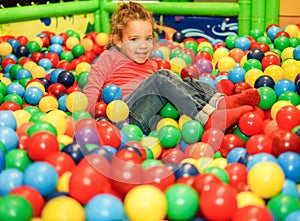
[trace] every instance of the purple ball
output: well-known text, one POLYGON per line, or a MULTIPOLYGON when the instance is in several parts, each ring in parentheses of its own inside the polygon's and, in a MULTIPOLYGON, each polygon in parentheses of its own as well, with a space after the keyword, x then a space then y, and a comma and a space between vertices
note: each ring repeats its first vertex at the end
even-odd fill
POLYGON ((199 70, 201 74, 206 73, 211 73, 213 69, 213 67, 211 61, 204 59, 200 59, 196 61, 196 65, 199 70))
POLYGON ((100 145, 100 138, 97 131, 94 129, 90 127, 85 127, 75 132, 74 137, 75 142, 76 142, 82 145, 89 144, 96 144, 100 145))

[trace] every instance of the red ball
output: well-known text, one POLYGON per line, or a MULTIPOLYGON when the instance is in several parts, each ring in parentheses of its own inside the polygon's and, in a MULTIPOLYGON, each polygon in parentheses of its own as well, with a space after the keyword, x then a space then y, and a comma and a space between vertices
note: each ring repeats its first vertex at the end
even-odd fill
POLYGON ((20 196, 24 198, 31 204, 33 211, 33 217, 39 217, 44 206, 45 202, 45 201, 42 195, 34 188, 30 186, 21 185, 23 186, 19 186, 13 189, 9 192, 9 195, 16 195, 20 196))
POLYGON ((19 40, 20 45, 26 46, 29 41, 27 37, 22 35, 21 35, 17 37, 18 42, 19 40))
POLYGON ((237 163, 232 163, 228 164, 225 168, 226 173, 227 172, 229 179, 229 185, 234 186, 237 190, 242 191, 247 184, 247 167, 243 164, 239 163, 235 162, 237 163))
POLYGON ((272 141, 269 137, 268 135, 262 134, 255 134, 248 139, 245 145, 246 149, 247 149, 247 153, 251 154, 266 153, 272 154, 272 141))
POLYGON ((38 61, 41 60, 43 57, 44 59, 44 54, 41 52, 35 52, 31 55, 31 59, 36 63, 40 62, 38 61))
POLYGON ((158 70, 162 69, 166 69, 170 70, 171 69, 171 65, 169 61, 162 59, 156 58, 153 60, 155 60, 158 66, 157 70, 158 68, 158 70))
POLYGON ((96 118, 104 117, 107 117, 106 112, 107 104, 102 100, 103 101, 96 102, 95 106, 95 110, 94 108, 95 111, 94 116, 96 118))
POLYGON ((299 154, 300 154, 300 138, 295 133, 288 131, 280 129, 274 131, 270 134, 270 138, 273 140, 272 145, 272 150, 273 154, 277 157, 281 154, 288 151, 295 152, 299 154))
POLYGON ((272 221, 274 220, 272 214, 268 208, 255 205, 251 205, 240 208, 238 208, 235 212, 232 218, 232 221, 242 221, 240 220, 247 221, 268 221, 272 221))
POLYGON ((218 183, 222 183, 221 179, 216 176, 216 175, 208 173, 204 173, 202 174, 198 174, 195 178, 193 183, 192 186, 198 193, 200 196, 203 191, 208 191, 211 189, 212 185, 213 184, 218 183))
POLYGON ((102 145, 107 145, 111 146, 115 148, 118 148, 121 142, 121 133, 119 129, 111 123, 107 121, 98 121, 97 124, 97 129, 100 139, 102 145))
POLYGON ((203 142, 207 143, 213 148, 214 152, 218 151, 220 147, 224 136, 224 132, 221 130, 217 128, 208 128, 210 129, 206 129, 202 135, 201 140, 203 142))
POLYGON ((223 183, 214 183, 216 184, 212 184, 211 189, 207 191, 203 191, 200 198, 200 209, 202 213, 206 219, 211 220, 226 221, 231 220, 234 213, 237 209, 237 200, 236 198, 237 192, 234 187, 231 186, 223 183))
POLYGON ((175 164, 179 164, 180 162, 186 158, 186 156, 184 152, 179 148, 178 148, 174 147, 176 148, 165 149, 161 156, 161 161, 166 164, 167 163, 175 164))
POLYGON ((198 68, 194 65, 188 65, 183 68, 182 69, 180 73, 181 74, 181 78, 183 79, 187 77, 191 77, 197 79, 200 77, 200 72, 198 68))
POLYGON ((65 86, 63 84, 59 83, 54 83, 52 84, 48 87, 47 92, 50 94, 48 95, 52 95, 57 98, 60 94, 68 92, 67 91, 67 90, 65 86))
POLYGON ((53 52, 48 52, 45 56, 45 58, 49 59, 52 63, 52 65, 55 69, 56 68, 58 63, 60 60, 60 59, 59 55, 53 52))
POLYGON ((4 70, 7 65, 10 64, 16 64, 16 61, 12 58, 4 58, 2 61, 1 65, 3 70, 4 70))
POLYGON ((68 171, 72 171, 75 169, 76 165, 72 157, 66 153, 62 152, 56 152, 46 156, 44 159, 45 162, 47 162, 53 166, 57 172, 59 176, 60 176, 66 172, 68 171))
POLYGON ((242 138, 235 134, 226 134, 223 138, 220 148, 220 152, 223 157, 227 157, 228 153, 233 149, 237 147, 244 147, 244 143, 242 139, 242 138))
POLYGON ((272 65, 276 65, 280 66, 280 58, 277 56, 273 54, 269 54, 271 55, 266 55, 262 60, 261 62, 262 66, 262 67, 263 72, 268 66, 272 65))
POLYGON ((245 113, 240 117, 238 121, 238 125, 242 133, 248 136, 251 136, 257 134, 261 132, 263 128, 263 120, 260 115, 256 112, 251 111, 245 113))
POLYGON ((300 111, 296 106, 292 106, 285 106, 283 107, 279 110, 278 111, 276 115, 276 120, 280 129, 282 129, 290 131, 295 127, 299 125, 300 125, 300 111))
POLYGON ((36 132, 30 137, 28 141, 27 152, 29 156, 32 161, 39 161, 43 160, 49 155, 53 153, 55 153, 59 151, 59 144, 55 135, 52 133, 45 131, 39 131, 37 132, 36 132))
POLYGON ((205 59, 209 61, 212 61, 212 56, 209 52, 205 51, 201 51, 197 53, 195 59, 196 61, 201 59, 205 59))

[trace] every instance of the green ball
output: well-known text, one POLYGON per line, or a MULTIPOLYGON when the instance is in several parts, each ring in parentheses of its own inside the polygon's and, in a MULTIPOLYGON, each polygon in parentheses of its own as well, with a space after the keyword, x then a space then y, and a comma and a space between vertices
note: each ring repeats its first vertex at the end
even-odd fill
POLYGON ((296 198, 292 196, 284 194, 279 194, 268 200, 267 207, 272 213, 275 218, 275 220, 285 220, 285 219, 290 213, 300 209, 299 200, 296 198))
POLYGON ((0 141, 0 150, 4 151, 2 152, 5 153, 6 153, 6 148, 2 141, 0 141))
POLYGON ((146 159, 154 159, 154 157, 153 153, 151 149, 147 147, 145 147, 146 155, 146 159))
POLYGON ((172 148, 176 146, 180 141, 181 137, 181 133, 177 127, 170 125, 165 125, 167 126, 163 126, 158 132, 158 138, 160 143, 163 148, 172 148))
POLYGON ((145 170, 153 166, 161 165, 165 165, 159 160, 155 159, 147 159, 143 161, 142 164, 142 168, 145 170))
POLYGON ((29 41, 26 46, 26 47, 31 54, 35 52, 37 52, 41 50, 41 48, 39 44, 35 41, 29 41))
POLYGON ((213 166, 211 167, 207 167, 209 168, 204 169, 203 173, 206 174, 212 174, 219 178, 221 181, 227 184, 229 183, 229 177, 227 172, 219 167, 213 166))
POLYGON ((268 45, 272 43, 272 40, 267 36, 262 36, 258 38, 257 37, 257 42, 268 44, 268 45))
POLYGON ((34 123, 39 122, 41 122, 43 118, 43 117, 47 114, 41 111, 38 112, 34 113, 32 113, 30 118, 29 121, 34 123))
POLYGON ((20 149, 14 149, 10 151, 5 155, 5 168, 14 168, 24 172, 28 165, 30 165, 32 162, 29 157, 27 153, 27 151, 20 149))
POLYGON ((188 48, 191 49, 195 54, 197 51, 198 44, 194 41, 188 41, 184 44, 184 48, 188 48))
POLYGON ((295 106, 299 105, 300 103, 300 97, 296 92, 292 91, 287 91, 283 92, 278 98, 278 102, 280 100, 285 100, 290 102, 295 106))
POLYGON ((17 103, 21 108, 23 104, 23 99, 17 94, 7 94, 4 98, 4 100, 5 102, 10 101, 17 103))
POLYGON ((3 103, 4 99, 4 97, 2 93, 0 91, 0 105, 3 103))
POLYGON ((51 124, 49 122, 45 122, 41 121, 40 122, 36 122, 28 128, 27 133, 30 138, 33 134, 34 134, 41 131, 46 131, 51 133, 55 135, 56 137, 57 135, 57 131, 55 127, 51 124))
POLYGON ((26 110, 29 114, 30 113, 31 116, 34 114, 41 112, 41 110, 36 106, 27 106, 22 109, 26 110))
POLYGON ((170 60, 173 58, 178 57, 178 55, 182 53, 182 50, 177 48, 173 49, 170 51, 169 57, 169 61, 170 60))
POLYGON ((262 65, 260 61, 254 58, 250 58, 252 59, 249 59, 245 62, 244 67, 244 68, 246 72, 250 70, 251 69, 255 68, 261 70, 262 70, 262 65))
POLYGON ((200 52, 204 51, 210 53, 211 56, 213 56, 214 52, 212 48, 208 46, 204 46, 202 47, 197 51, 200 52))
POLYGON ((60 59, 63 60, 70 62, 74 59, 74 54, 73 56, 72 52, 68 51, 63 51, 60 55, 60 59))
POLYGON ((255 39, 256 39, 264 35, 264 33, 261 29, 257 28, 254 28, 250 30, 250 36, 254 38, 255 39))
POLYGON ((290 42, 288 37, 284 36, 277 36, 279 37, 275 38, 274 43, 275 48, 281 51, 282 51, 286 48, 290 46, 290 42))
POLYGON ((188 144, 196 143, 196 142, 200 141, 202 136, 204 132, 204 128, 202 124, 198 121, 194 120, 190 120, 186 122, 182 125, 182 129, 181 131, 183 140, 188 144))
POLYGON ((88 81, 88 78, 89 72, 83 71, 85 72, 81 72, 78 77, 78 84, 81 89, 84 89, 85 88, 88 81))
POLYGON ((24 78, 23 78, 19 80, 19 82, 25 89, 27 84, 27 83, 32 79, 28 77, 24 78))
POLYGON ((258 88, 258 91, 260 95, 260 101, 258 105, 261 109, 266 110, 270 109, 277 100, 277 96, 275 91, 271 88, 267 86, 263 86, 263 87, 258 88))
POLYGON ((18 64, 13 64, 9 70, 9 73, 12 79, 16 79, 16 73, 20 70, 24 68, 22 65, 18 64))
POLYGON ((0 82, 0 92, 5 96, 7 93, 7 88, 6 84, 1 81, 0 82))
POLYGON ((300 46, 300 39, 296 37, 291 37, 290 39, 289 37, 290 45, 290 46, 294 48, 298 46, 299 44, 300 46))
POLYGON ((20 196, 14 195, 5 195, 0 201, 0 212, 1 216, 0 217, 0 221, 21 221, 19 220, 25 221, 29 221, 32 219, 33 215, 33 209, 30 203, 24 198, 20 196))
POLYGON ((72 49, 72 53, 73 53, 75 57, 79 57, 85 53, 85 51, 84 46, 80 44, 75 44, 77 45, 74 45, 72 49))
POLYGON ((189 220, 193 218, 197 213, 199 209, 199 197, 197 193, 194 188, 188 185, 184 184, 177 183, 177 184, 172 185, 166 189, 165 194, 167 201, 168 208, 167 213, 167 218, 170 220, 189 220))
POLYGON ((177 119, 179 115, 179 112, 176 107, 174 107, 171 103, 167 103, 160 111, 159 114, 164 118, 168 118, 177 119))
POLYGON ((77 122, 82 119, 85 118, 91 118, 91 114, 90 116, 89 112, 83 110, 81 111, 77 111, 72 114, 72 116, 77 122))
POLYGON ((128 124, 128 125, 123 126, 121 130, 121 133, 125 134, 129 142, 130 141, 140 141, 142 139, 143 135, 143 133, 141 129, 137 126, 132 124, 128 124))
POLYGON ((191 65, 192 63, 192 58, 189 54, 183 53, 182 53, 177 56, 181 58, 185 61, 186 66, 187 65, 191 65))
POLYGON ((225 44, 228 49, 232 49, 235 48, 235 43, 238 37, 239 36, 231 34, 227 36, 225 40, 225 44))
POLYGON ((249 138, 250 137, 242 133, 239 127, 236 127, 233 132, 233 133, 237 135, 243 140, 244 144, 246 143, 249 138))

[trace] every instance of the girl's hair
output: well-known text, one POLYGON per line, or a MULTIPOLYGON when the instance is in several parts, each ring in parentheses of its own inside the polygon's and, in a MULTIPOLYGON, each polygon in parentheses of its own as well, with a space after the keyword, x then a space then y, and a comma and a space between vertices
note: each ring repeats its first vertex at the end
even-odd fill
POLYGON ((111 23, 111 34, 112 36, 116 36, 120 39, 122 38, 122 34, 123 30, 128 24, 130 22, 136 20, 140 20, 147 21, 147 20, 152 24, 153 30, 155 23, 151 12, 144 8, 141 4, 129 1, 128 3, 123 2, 119 4, 117 10, 113 13, 111 23))

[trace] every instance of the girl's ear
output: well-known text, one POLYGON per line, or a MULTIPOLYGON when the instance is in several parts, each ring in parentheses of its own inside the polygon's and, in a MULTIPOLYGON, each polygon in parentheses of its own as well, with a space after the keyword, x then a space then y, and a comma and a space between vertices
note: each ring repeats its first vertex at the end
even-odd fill
POLYGON ((121 40, 119 36, 118 35, 114 35, 113 34, 112 39, 113 44, 119 47, 121 46, 121 40))

